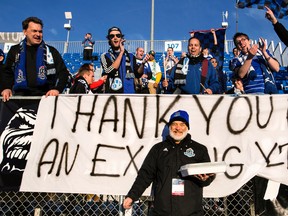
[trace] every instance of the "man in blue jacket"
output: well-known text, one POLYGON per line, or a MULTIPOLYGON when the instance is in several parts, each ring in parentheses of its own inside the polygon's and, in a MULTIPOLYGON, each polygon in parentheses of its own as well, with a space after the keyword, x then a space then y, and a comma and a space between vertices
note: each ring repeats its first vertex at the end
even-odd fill
POLYGON ((203 56, 202 51, 201 43, 199 39, 195 37, 191 37, 188 42, 188 52, 186 58, 181 58, 177 64, 172 68, 169 80, 164 80, 162 84, 165 89, 167 93, 186 94, 199 94, 203 93, 208 94, 214 94, 218 92, 220 86, 217 77, 217 73, 212 64, 203 56))

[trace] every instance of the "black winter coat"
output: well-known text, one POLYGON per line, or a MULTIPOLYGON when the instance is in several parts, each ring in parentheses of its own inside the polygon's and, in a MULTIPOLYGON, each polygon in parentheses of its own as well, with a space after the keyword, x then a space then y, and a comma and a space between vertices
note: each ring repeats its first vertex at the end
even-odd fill
POLYGON ((175 144, 174 140, 168 135, 166 140, 153 146, 146 157, 138 173, 138 175, 132 187, 126 196, 131 198, 135 201, 138 200, 147 187, 153 182, 154 204, 153 215, 170 216, 199 216, 203 215, 202 203, 203 195, 203 187, 208 185, 215 179, 211 176, 207 181, 203 182, 191 176, 183 178, 179 172, 180 166, 192 163, 210 162, 210 158, 206 147, 191 139, 190 133, 179 144, 175 144), (172 178, 177 178, 184 179, 184 196, 172 196, 172 178))

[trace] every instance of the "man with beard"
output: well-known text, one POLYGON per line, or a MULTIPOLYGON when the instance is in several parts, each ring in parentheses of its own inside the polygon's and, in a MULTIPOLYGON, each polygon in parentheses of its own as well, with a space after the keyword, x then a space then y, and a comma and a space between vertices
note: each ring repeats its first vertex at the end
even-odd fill
POLYGON ((188 42, 188 52, 186 58, 181 58, 177 64, 172 68, 170 76, 169 81, 163 80, 162 84, 165 89, 165 93, 186 94, 200 94, 198 93, 211 94, 219 92, 219 83, 217 77, 217 73, 215 69, 211 63, 203 56, 202 51, 201 43, 199 39, 194 37, 191 37, 188 42))
POLYGON ((43 40, 43 21, 36 17, 29 17, 22 22, 23 32, 25 36, 24 40, 19 43, 19 44, 12 46, 8 53, 4 71, 3 71, 1 83, 2 83, 1 93, 4 102, 9 100, 12 95, 25 96, 40 96, 44 95, 49 96, 57 96, 62 93, 67 83, 69 73, 59 52, 53 47, 46 44, 43 40))
POLYGON ((124 36, 121 31, 119 27, 111 27, 108 31, 107 38, 110 46, 109 50, 101 55, 101 64, 104 70, 103 75, 107 75, 107 81, 105 87, 105 93, 126 93, 128 94, 135 93, 135 86, 134 79, 141 77, 144 67, 145 62, 143 62, 139 67, 136 63, 136 59, 134 55, 126 50, 124 46, 125 41, 124 36))
POLYGON ((168 123, 169 129, 169 134, 164 141, 153 146, 146 157, 138 173, 138 175, 132 187, 128 193, 123 203, 123 207, 127 209, 131 208, 133 202, 138 200, 147 187, 153 182, 154 207, 151 215, 184 216, 192 215, 199 216, 203 215, 202 203, 203 195, 203 187, 208 185, 215 179, 215 174, 201 174, 185 177, 183 177, 179 171, 180 167, 187 164, 193 163, 210 162, 210 159, 207 148, 203 145, 191 139, 191 135, 188 133, 189 127, 189 116, 187 112, 182 110, 178 110, 172 114, 168 123))

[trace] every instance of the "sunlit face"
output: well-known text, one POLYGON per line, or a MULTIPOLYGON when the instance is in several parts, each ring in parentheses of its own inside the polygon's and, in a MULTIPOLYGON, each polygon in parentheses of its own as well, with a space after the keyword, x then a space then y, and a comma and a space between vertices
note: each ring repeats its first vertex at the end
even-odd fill
POLYGON ((246 36, 242 35, 238 37, 235 40, 237 47, 242 53, 247 53, 248 51, 251 47, 250 42, 246 36))
POLYGON ((233 50, 233 54, 236 58, 239 54, 239 50, 234 48, 233 50))
POLYGON ((196 56, 200 55, 201 51, 200 41, 198 39, 194 38, 192 38, 189 43, 188 46, 188 51, 191 56, 196 56))
POLYGON ((120 43, 122 38, 122 36, 120 32, 121 31, 113 30, 115 31, 111 31, 108 36, 110 41, 111 46, 115 48, 119 48, 120 47, 120 43))
POLYGON ((188 132, 188 128, 187 126, 184 122, 180 121, 173 121, 170 126, 169 129, 169 135, 175 140, 176 144, 177 144, 186 137, 186 136, 188 132))
POLYGON ((93 83, 94 79, 94 71, 89 70, 89 73, 85 73, 83 76, 89 85, 93 83))
POLYGON ((149 61, 153 61, 155 58, 153 55, 149 55, 149 61))
POLYGON ((138 48, 135 55, 137 59, 143 59, 144 53, 144 49, 142 48, 138 48))
POLYGON ((213 57, 210 61, 212 64, 214 68, 216 68, 218 64, 217 60, 214 58, 213 57))
POLYGON ((209 50, 210 49, 206 48, 205 49, 204 48, 202 52, 204 56, 210 55, 209 54, 209 50))
POLYGON ((24 29, 23 32, 26 37, 27 41, 27 45, 38 45, 42 42, 43 36, 42 26, 39 24, 33 22, 29 22, 28 27, 25 31, 24 29))
POLYGON ((167 51, 167 56, 173 56, 174 54, 174 52, 172 48, 168 48, 167 51))
POLYGON ((94 73, 95 71, 95 70, 93 66, 93 65, 90 64, 89 66, 89 70, 93 71, 94 73))

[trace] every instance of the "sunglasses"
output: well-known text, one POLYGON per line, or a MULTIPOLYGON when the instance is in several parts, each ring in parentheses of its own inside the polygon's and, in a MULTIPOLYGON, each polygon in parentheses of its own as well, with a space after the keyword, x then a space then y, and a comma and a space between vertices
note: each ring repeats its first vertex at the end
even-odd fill
POLYGON ((108 38, 109 36, 109 39, 113 39, 116 35, 117 38, 121 38, 123 36, 120 34, 109 34, 108 38))

